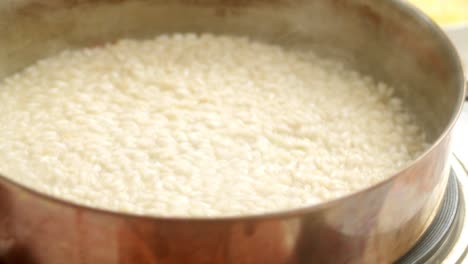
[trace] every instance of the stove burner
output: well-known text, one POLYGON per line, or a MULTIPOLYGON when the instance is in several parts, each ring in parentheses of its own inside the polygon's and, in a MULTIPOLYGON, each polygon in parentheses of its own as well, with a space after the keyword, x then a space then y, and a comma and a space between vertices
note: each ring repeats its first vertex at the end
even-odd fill
MULTIPOLYGON (((408 253, 398 260, 395 264, 412 264, 427 263, 428 261, 439 257, 435 255, 440 253, 444 248, 452 246, 451 239, 456 231, 460 217, 458 217, 460 213, 460 187, 455 172, 451 170, 449 179, 447 189, 442 202, 441 208, 432 223, 416 245, 408 253)), ((444 256, 439 256, 443 258, 444 256)))

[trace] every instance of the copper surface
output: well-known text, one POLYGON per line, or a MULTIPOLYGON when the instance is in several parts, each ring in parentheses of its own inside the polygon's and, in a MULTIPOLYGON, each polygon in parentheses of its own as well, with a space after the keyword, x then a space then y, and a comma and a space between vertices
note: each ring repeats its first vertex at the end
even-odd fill
POLYGON ((462 70, 457 55, 440 29, 416 11, 398 1, 352 0, 168 0, 13 0, 0 2, 0 78, 17 71, 39 59, 67 48, 99 45, 123 37, 144 38, 167 32, 207 32, 245 35, 295 48, 322 47, 325 55, 342 57, 362 71, 399 87, 397 92, 419 119, 433 145, 414 162, 385 181, 356 193, 322 204, 270 214, 222 218, 172 218, 131 215, 84 207, 32 191, 0 176, 0 263, 49 264, 72 264, 95 263, 103 264, 244 263, 390 263, 410 249, 431 221, 440 202, 447 183, 453 126, 461 109, 464 95, 462 70))

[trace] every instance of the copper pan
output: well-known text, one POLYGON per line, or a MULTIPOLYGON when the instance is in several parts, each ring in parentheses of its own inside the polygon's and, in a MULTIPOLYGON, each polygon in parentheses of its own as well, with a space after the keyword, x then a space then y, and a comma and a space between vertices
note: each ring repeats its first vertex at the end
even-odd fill
POLYGON ((295 48, 318 48, 327 56, 338 56, 352 64, 361 71, 398 87, 397 93, 417 116, 432 142, 431 147, 416 160, 385 181, 342 198, 317 205, 268 214, 222 218, 176 218, 139 216, 89 208, 50 197, 0 177, 0 263, 47 264, 96 264, 243 263, 386 263, 394 261, 413 245, 431 222, 442 198, 448 177, 448 157, 451 151, 452 129, 461 109, 464 98, 464 79, 461 65, 454 49, 441 30, 425 16, 403 2, 394 0, 379 1, 373 0, 9 0, 0 2, 0 79, 19 70, 39 59, 64 49, 98 45, 124 37, 147 38, 163 33, 178 32, 208 32, 245 35, 295 48))

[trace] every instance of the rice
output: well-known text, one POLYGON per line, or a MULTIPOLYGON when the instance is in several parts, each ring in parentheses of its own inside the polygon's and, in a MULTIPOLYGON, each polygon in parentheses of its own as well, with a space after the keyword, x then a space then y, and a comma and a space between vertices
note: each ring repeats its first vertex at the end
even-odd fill
POLYGON ((175 34, 144 41, 124 40, 101 47, 70 51, 45 59, 6 79, 0 85, 0 173, 20 183, 51 195, 89 206, 146 215, 183 216, 219 216, 255 214, 311 205, 339 197, 381 181, 415 158, 425 147, 425 137, 391 87, 360 74, 341 62, 321 57, 311 52, 290 51, 274 45, 257 42, 242 37, 186 34, 175 34))

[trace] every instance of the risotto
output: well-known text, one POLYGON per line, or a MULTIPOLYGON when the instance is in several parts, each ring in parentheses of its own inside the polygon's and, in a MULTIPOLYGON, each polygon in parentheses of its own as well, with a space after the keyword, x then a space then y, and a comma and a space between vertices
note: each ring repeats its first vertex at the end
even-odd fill
POLYGON ((290 51, 274 45, 253 41, 243 37, 185 34, 159 36, 151 40, 123 40, 100 47, 64 52, 56 56, 44 59, 3 81, 0 86, 0 173, 15 181, 48 194, 89 206, 146 215, 183 216, 217 216, 254 214, 311 205, 339 197, 381 181, 415 158, 425 147, 425 138, 421 129, 412 122, 412 117, 404 108, 401 100, 394 96, 392 87, 360 74, 339 61, 323 58, 311 52, 290 51))

